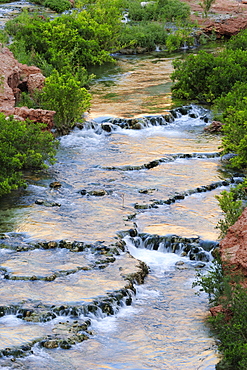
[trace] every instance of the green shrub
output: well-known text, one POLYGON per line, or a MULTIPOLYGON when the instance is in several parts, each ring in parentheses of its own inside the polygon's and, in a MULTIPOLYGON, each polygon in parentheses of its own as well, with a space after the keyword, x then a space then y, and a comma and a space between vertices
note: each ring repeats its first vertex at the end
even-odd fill
POLYGON ((236 35, 232 36, 226 45, 226 48, 230 50, 247 50, 247 30, 242 30, 236 35))
POLYGON ((133 1, 129 3, 128 12, 128 16, 131 20, 132 21, 146 21, 157 20, 157 4, 151 2, 145 6, 141 6, 140 2, 134 1, 133 1))
POLYGON ((54 11, 58 13, 61 13, 67 10, 71 9, 71 3, 67 0, 33 0, 34 3, 42 5, 49 8, 54 11))
MULTIPOLYGON (((234 107, 227 109, 227 117, 224 118, 223 134, 222 143, 223 149, 223 153, 232 153, 237 154, 230 161, 230 166, 237 169, 245 169, 247 166, 247 109, 241 110, 236 111, 234 107)), ((247 102, 247 98, 243 100, 247 102)))
POLYGON ((157 14, 157 20, 167 21, 171 21, 184 20, 188 18, 190 14, 190 9, 189 5, 178 0, 167 0, 163 1, 158 1, 157 14), (158 4, 160 3, 161 5, 158 4))
POLYGON ((209 294, 211 304, 216 305, 222 304, 223 312, 218 314, 216 317, 209 317, 208 320, 211 326, 211 328, 219 340, 219 349, 223 357, 220 362, 216 366, 216 370, 246 370, 247 360, 247 290, 240 285, 243 278, 241 275, 233 274, 225 265, 223 270, 220 259, 214 261, 213 266, 205 273, 199 272, 193 286, 200 286, 202 291, 204 291, 209 294))
POLYGON ((243 189, 245 185, 240 184, 234 188, 232 188, 229 192, 225 190, 225 191, 221 192, 221 195, 215 197, 219 203, 220 207, 224 214, 224 218, 219 221, 216 228, 220 229, 221 233, 220 234, 220 238, 223 238, 226 234, 229 227, 235 223, 242 213, 244 208, 243 201, 247 199, 247 195, 243 189))
POLYGON ((3 114, 0 114, 0 161, 1 165, 0 172, 0 197, 25 184, 23 180, 21 171, 27 169, 39 169, 45 167, 45 161, 52 162, 53 164, 56 146, 56 142, 52 134, 47 131, 42 131, 44 125, 36 123, 17 121, 11 117, 7 120, 3 114))
POLYGON ((124 4, 127 9, 129 14, 130 20, 135 22, 138 21, 175 21, 181 19, 187 19, 190 13, 190 7, 186 4, 177 0, 159 0, 157 1, 152 1, 148 2, 145 6, 141 6, 141 1, 130 1, 124 4))
POLYGON ((213 324, 214 331, 220 340, 219 349, 223 353, 223 358, 215 368, 219 370, 227 369, 232 370, 246 370, 247 360, 247 317, 246 313, 247 307, 247 291, 239 285, 234 285, 230 282, 228 285, 228 289, 231 293, 229 297, 224 301, 224 308, 229 311, 230 317, 228 321, 223 313, 209 320, 212 326, 213 324))
POLYGON ((6 31, 4 30, 0 30, 0 44, 4 45, 3 46, 8 43, 9 39, 9 37, 6 31))
POLYGON ((45 7, 49 7, 52 10, 56 11, 57 13, 61 13, 67 10, 71 9, 71 3, 67 0, 45 0, 44 5, 45 7))
POLYGON ((124 47, 128 46, 141 47, 145 48, 150 51, 155 50, 157 45, 165 45, 166 43, 167 33, 162 25, 158 23, 152 23, 140 22, 139 24, 133 25, 128 25, 128 24, 124 26, 124 31, 120 35, 120 44, 124 47))
POLYGON ((16 105, 16 106, 20 107, 25 106, 29 108, 33 108, 34 109, 39 108, 39 107, 36 103, 34 99, 27 93, 26 92, 22 92, 19 100, 16 105))
POLYGON ((247 83, 245 82, 239 81, 234 84, 234 85, 232 89, 226 95, 218 97, 214 102, 214 104, 213 108, 215 112, 218 112, 223 113, 223 116, 227 117, 227 111, 230 107, 234 107, 236 111, 237 110, 241 110, 245 109, 246 105, 247 89, 247 83))
POLYGON ((194 38, 192 35, 192 24, 185 22, 179 24, 178 28, 174 33, 170 33, 167 37, 166 44, 168 51, 172 51, 177 50, 184 45, 191 46, 194 44, 194 38))
POLYGON ((44 109, 56 110, 55 121, 55 125, 58 131, 65 129, 68 130, 72 128, 75 122, 80 121, 84 112, 89 108, 91 96, 86 89, 81 87, 80 82, 70 73, 59 74, 58 71, 54 70, 51 76, 46 79, 44 87, 41 94, 41 104, 44 109))
POLYGON ((236 82, 241 81, 243 82, 247 80, 247 51, 239 50, 225 50, 215 56, 202 51, 195 55, 190 55, 184 60, 176 60, 174 63, 175 70, 171 76, 173 81, 175 82, 172 88, 173 96, 184 99, 194 99, 199 101, 212 103, 217 98, 225 95, 232 89, 236 82))
POLYGON ((99 20, 97 21, 91 16, 89 12, 82 11, 68 15, 64 15, 57 17, 53 20, 40 18, 37 14, 31 15, 25 13, 15 18, 15 20, 7 22, 6 29, 8 33, 14 37, 14 41, 11 46, 11 49, 14 53, 17 59, 20 55, 23 59, 25 54, 27 59, 34 60, 39 58, 46 61, 46 64, 51 66, 61 72, 69 66, 84 67, 91 65, 101 64, 107 61, 113 61, 109 52, 113 50, 118 36, 118 30, 113 28, 112 25, 105 22, 100 23, 100 16, 103 15, 99 12, 94 16, 99 20))
POLYGON ((212 72, 216 65, 216 61, 215 57, 211 54, 203 51, 201 51, 196 55, 190 54, 185 60, 177 59, 173 62, 174 68, 175 69, 171 76, 172 80, 176 82, 172 87, 172 92, 173 96, 182 99, 190 100, 195 99, 201 101, 207 102, 213 100, 210 91, 210 87, 207 83, 207 79, 211 76, 212 72))

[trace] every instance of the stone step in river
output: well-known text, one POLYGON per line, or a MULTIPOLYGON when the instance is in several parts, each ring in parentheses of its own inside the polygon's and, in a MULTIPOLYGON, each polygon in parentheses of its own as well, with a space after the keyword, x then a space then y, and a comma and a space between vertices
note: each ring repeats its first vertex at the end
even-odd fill
POLYGON ((216 344, 204 322, 208 309, 206 295, 198 296, 192 285, 197 268, 206 269, 211 263, 213 250, 217 247, 218 232, 215 228, 221 214, 214 195, 242 180, 226 172, 222 166, 219 154, 220 138, 206 133, 203 128, 210 123, 211 113, 207 109, 194 105, 168 110, 169 91, 165 93, 164 106, 160 100, 156 112, 151 113, 143 102, 149 101, 154 111, 157 90, 164 88, 163 77, 170 72, 171 58, 155 56, 123 58, 97 78, 92 108, 85 124, 77 127, 68 135, 61 137, 56 164, 43 173, 27 174, 28 187, 1 200, 0 209, 0 357, 0 369, 86 369, 139 369, 214 369, 218 361, 216 344), (160 62, 161 75, 145 82, 145 88, 136 94, 136 74, 139 69, 158 72, 160 62), (132 101, 132 110, 127 115, 124 100, 119 98, 127 79, 129 88, 129 102, 132 101), (100 100, 100 86, 107 88, 108 96, 100 100), (127 74, 127 65, 132 70, 127 74), (131 75, 135 77, 131 86, 131 75))

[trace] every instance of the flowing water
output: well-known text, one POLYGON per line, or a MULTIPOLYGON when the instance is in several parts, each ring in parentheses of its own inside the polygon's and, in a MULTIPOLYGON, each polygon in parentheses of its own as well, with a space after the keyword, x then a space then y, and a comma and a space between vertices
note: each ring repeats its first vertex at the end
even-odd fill
POLYGON ((27 176, 29 185, 26 189, 4 198, 0 206, 1 257, 0 280, 0 369, 88 369, 130 369, 134 370, 155 369, 214 369, 218 360, 215 342, 204 322, 208 311, 207 296, 198 296, 192 288, 196 266, 206 266, 211 260, 210 250, 215 247, 218 233, 214 228, 221 215, 215 196, 229 184, 218 157, 219 138, 206 134, 203 129, 210 121, 210 112, 201 107, 191 106, 185 111, 175 110, 169 115, 171 59, 158 54, 142 57, 119 57, 115 66, 108 66, 107 70, 98 69, 95 83, 92 88, 93 100, 91 111, 83 128, 77 128, 67 136, 61 137, 56 164, 44 173, 27 176), (130 293, 108 312, 96 307, 105 296, 112 297, 126 285, 126 276, 136 269, 137 260, 145 262, 150 270, 144 284, 135 286, 136 294, 130 293), (90 321, 89 341, 76 341, 69 349, 39 345, 44 338, 56 338, 60 335, 67 340, 74 327, 89 317, 90 321), (118 234, 124 237, 125 250, 113 255, 106 252, 118 241, 118 234), (172 235, 179 243, 173 244, 164 241, 164 235, 172 235), (11 348, 21 348, 25 356, 11 355, 11 348), (84 309, 91 302, 95 308, 94 312, 84 309), (185 239, 190 245, 190 253, 185 253, 185 239), (49 187, 53 181, 60 182, 61 187, 49 187), (50 245, 36 243, 52 241, 50 245), (102 262, 104 254, 109 259, 102 262), (127 128, 134 124, 136 129, 127 128))
POLYGON ((23 9, 27 9, 30 13, 31 12, 38 10, 39 11, 43 9, 43 8, 25 0, 19 0, 21 1, 17 1, 8 3, 0 4, 0 28, 3 29, 5 25, 5 24, 8 20, 12 19, 22 12, 23 9))

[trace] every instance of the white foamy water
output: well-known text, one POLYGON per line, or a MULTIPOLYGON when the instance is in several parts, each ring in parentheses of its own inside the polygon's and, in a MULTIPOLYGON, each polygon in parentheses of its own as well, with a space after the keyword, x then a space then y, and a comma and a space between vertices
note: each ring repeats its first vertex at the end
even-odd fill
MULTIPOLYGON (((149 205, 156 201, 162 201, 179 193, 223 179, 218 158, 186 158, 160 162, 158 166, 148 169, 144 164, 178 153, 210 153, 218 151, 219 139, 205 134, 203 130, 207 124, 200 117, 205 113, 202 108, 194 106, 193 111, 199 117, 191 119, 188 115, 180 116, 173 122, 163 126, 156 125, 138 130, 132 130, 115 127, 111 134, 102 130, 100 124, 103 119, 97 119, 94 129, 91 125, 81 130, 76 129, 68 135, 61 138, 56 163, 46 173, 29 177, 29 187, 18 194, 5 197, 0 206, 0 232, 7 234, 15 245, 25 246, 26 241, 74 240, 103 245, 115 244, 117 231, 135 228, 140 232, 161 235, 171 234, 201 236, 209 240, 216 239, 215 225, 221 214, 214 197, 217 191, 189 196, 172 204, 150 209, 149 205), (58 189, 51 189, 49 184, 58 180, 62 186, 58 189), (104 190, 102 197, 92 195, 94 190, 104 190), (36 199, 43 200, 44 204, 37 204, 36 199), (136 204, 147 206, 139 210, 136 204)), ((136 287, 137 293, 130 307, 125 304, 111 316, 98 312, 90 315, 92 322, 90 339, 74 346, 68 350, 57 349, 51 350, 34 345, 31 354, 14 362, 5 358, 0 360, 2 368, 30 370, 101 370, 105 369, 146 370, 192 369, 213 370, 218 360, 214 341, 204 322, 208 309, 206 296, 198 297, 191 285, 196 272, 187 258, 161 250, 155 251, 134 247, 127 238, 128 251, 137 259, 145 262, 151 268, 143 286, 136 287)), ((44 305, 83 305, 129 284, 120 275, 129 263, 122 254, 105 269, 71 271, 95 261, 92 254, 84 258, 82 254, 57 249, 19 252, 7 252, 1 247, 0 254, 3 266, 11 276, 37 276, 45 277, 61 271, 66 272, 53 281, 0 279, 1 305, 17 304, 35 308, 44 305)), ((25 322, 12 315, 5 315, 0 321, 1 348, 24 344, 40 337, 53 334, 57 325, 83 319, 83 315, 78 317, 61 316, 44 324, 25 322)), ((128 114, 115 114, 118 108, 113 102, 103 102, 92 109, 92 117, 119 116, 131 117, 130 104, 142 100, 145 91, 149 91, 148 100, 154 92, 153 86, 138 92, 138 98, 130 102, 129 97, 135 90, 127 86, 128 96, 121 101, 121 113, 128 110, 128 114)), ((140 61, 146 66, 162 73, 157 80, 166 79, 170 72, 161 68, 171 64, 171 60, 164 58, 159 63, 156 59, 140 61)), ((134 77, 141 79, 143 74, 132 70, 123 77, 114 71, 112 79, 117 84, 134 77)), ((150 114, 142 106, 137 116, 150 114)), ((168 80, 158 89, 168 88, 168 80)))

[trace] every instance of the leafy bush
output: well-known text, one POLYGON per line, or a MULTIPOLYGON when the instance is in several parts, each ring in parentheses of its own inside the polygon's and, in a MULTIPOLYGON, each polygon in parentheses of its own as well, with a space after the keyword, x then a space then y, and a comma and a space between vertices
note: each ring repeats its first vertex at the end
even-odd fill
POLYGON ((236 82, 241 81, 243 82, 247 80, 247 51, 241 50, 225 50, 215 56, 202 51, 195 55, 190 55, 184 60, 176 60, 174 63, 175 70, 172 75, 172 79, 175 83, 172 88, 173 96, 184 99, 194 99, 201 101, 212 103, 217 98, 225 95, 232 89, 236 82))
POLYGON ((67 0, 33 0, 33 2, 44 6, 49 8, 54 11, 58 13, 61 13, 67 10, 71 9, 71 3, 67 0))
POLYGON ((128 16, 131 20, 132 21, 146 21, 157 20, 157 4, 153 2, 151 2, 145 6, 141 6, 140 2, 135 1, 131 1, 129 4, 128 11, 128 16))
POLYGON ((234 274, 228 269, 226 264, 223 269, 220 259, 217 259, 206 274, 199 272, 193 286, 200 286, 202 291, 209 293, 211 304, 216 305, 222 304, 223 312, 218 314, 217 316, 208 318, 212 329, 220 341, 219 349, 224 356, 216 367, 217 370, 246 370, 247 362, 247 317, 246 313, 247 309, 247 290, 240 285, 243 276, 234 274))
POLYGON ((220 237, 222 238, 226 235, 228 228, 234 224, 243 212, 244 206, 243 200, 247 200, 247 195, 244 190, 247 183, 241 184, 233 188, 229 191, 222 191, 220 196, 215 196, 219 203, 220 207, 224 214, 224 218, 219 221, 216 227, 221 231, 220 237))
POLYGON ((48 109, 55 110, 56 114, 54 118, 55 120, 55 125, 58 131, 65 129, 66 130, 72 128, 75 122, 81 120, 83 113, 89 108, 91 96, 86 89, 81 87, 79 81, 69 73, 59 74, 55 69, 51 76, 46 79, 44 88, 41 93, 41 104, 43 108, 48 109))
MULTIPOLYGON (((7 32, 14 37, 14 42, 10 47, 18 60, 21 49, 21 58, 26 54, 26 59, 30 60, 45 60, 47 64, 60 71, 67 68, 67 66, 86 67, 90 65, 102 64, 107 61, 112 61, 109 52, 113 47, 118 34, 117 29, 113 29, 108 23, 99 23, 91 16, 89 12, 83 11, 67 15, 63 15, 52 20, 40 17, 37 15, 29 15, 27 12, 22 14, 11 21, 7 22, 6 27, 7 32)), ((100 18, 98 12, 96 17, 100 18)))
POLYGON ((65 11, 70 9, 71 7, 71 3, 67 0, 45 0, 44 5, 46 7, 48 7, 53 10, 57 12, 57 13, 61 13, 65 11))
POLYGON ((9 37, 6 31, 4 30, 0 30, 0 44, 4 45, 8 43, 9 39, 9 37))
POLYGON ((44 125, 36 123, 16 121, 12 116, 9 120, 2 114, 0 114, 0 161, 1 165, 0 172, 0 197, 25 184, 23 180, 21 171, 27 169, 39 169, 45 167, 45 161, 54 162, 56 142, 52 134, 47 131, 42 131, 44 125))
POLYGON ((175 21, 181 19, 187 19, 190 13, 190 7, 186 4, 177 0, 160 0, 156 1, 150 1, 144 6, 141 5, 141 1, 128 1, 125 5, 128 11, 129 15, 130 20, 135 22, 138 21, 175 21))
POLYGON ((124 32, 120 33, 120 43, 122 46, 126 46, 141 47, 145 48, 150 51, 155 50, 157 45, 165 45, 166 43, 167 33, 162 25, 152 22, 154 23, 139 22, 141 23, 132 26, 127 24, 124 28, 124 32))
POLYGON ((194 38, 192 35, 192 29, 193 25, 187 22, 184 22, 180 24, 178 28, 174 33, 170 33, 167 37, 166 44, 168 51, 172 51, 177 50, 184 45, 190 46, 194 45, 194 38))
POLYGON ((227 117, 227 110, 232 107, 234 107, 236 111, 237 110, 241 110, 245 109, 246 105, 247 89, 247 83, 245 82, 239 81, 234 84, 234 85, 232 89, 226 95, 218 97, 214 102, 214 104, 213 108, 215 112, 219 112, 223 114, 223 117, 227 117))
MULTIPOLYGON (((243 110, 235 111, 235 107, 227 110, 227 116, 224 120, 223 132, 222 145, 224 149, 223 153, 232 153, 237 154, 230 161, 231 167, 239 169, 247 168, 247 109, 243 110)), ((247 102, 247 97, 242 100, 247 102)))
POLYGON ((168 21, 186 20, 189 16, 190 14, 190 9, 189 5, 178 0, 160 0, 159 2, 158 0, 157 13, 157 20, 168 21))
POLYGON ((210 91, 210 87, 207 83, 207 80, 216 66, 216 60, 213 55, 203 51, 201 51, 196 55, 191 54, 184 60, 176 59, 173 63, 175 69, 171 76, 172 80, 176 81, 172 88, 172 92, 173 96, 178 98, 191 100, 195 99, 199 101, 211 101, 212 97, 210 91))
POLYGON ((227 49, 232 50, 247 50, 247 30, 242 30, 242 31, 238 33, 238 34, 231 37, 226 46, 227 49))

